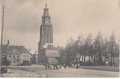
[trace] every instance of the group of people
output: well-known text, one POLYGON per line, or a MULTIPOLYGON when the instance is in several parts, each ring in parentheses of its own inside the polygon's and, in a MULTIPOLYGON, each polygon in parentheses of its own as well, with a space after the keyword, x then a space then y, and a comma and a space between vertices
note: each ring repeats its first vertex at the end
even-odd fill
POLYGON ((64 64, 65 65, 55 64, 45 64, 45 69, 58 69, 65 68, 68 67, 64 64))

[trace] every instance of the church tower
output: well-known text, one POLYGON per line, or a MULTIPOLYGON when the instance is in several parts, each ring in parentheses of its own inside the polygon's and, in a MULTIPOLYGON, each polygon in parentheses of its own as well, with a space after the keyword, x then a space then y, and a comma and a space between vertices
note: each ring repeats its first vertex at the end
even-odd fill
POLYGON ((46 51, 46 45, 50 50, 52 48, 53 40, 53 27, 51 23, 51 19, 49 15, 49 9, 47 8, 47 4, 45 4, 45 6, 42 18, 42 23, 40 27, 40 37, 38 45, 38 62, 39 64, 44 63, 46 63, 48 59, 46 55, 47 54, 46 51))
POLYGON ((43 47, 47 44, 53 43, 53 27, 51 23, 51 19, 49 15, 49 9, 47 8, 47 4, 45 4, 44 12, 42 18, 42 23, 40 27, 40 35, 39 46, 39 50, 45 48, 43 47))
POLYGON ((51 23, 51 19, 49 15, 49 11, 47 7, 47 4, 45 4, 45 6, 42 18, 42 23, 40 27, 40 39, 38 45, 38 64, 43 64, 47 63, 52 64, 57 64, 58 63, 58 59, 60 56, 60 55, 56 47, 52 45, 53 43, 53 28, 51 23))

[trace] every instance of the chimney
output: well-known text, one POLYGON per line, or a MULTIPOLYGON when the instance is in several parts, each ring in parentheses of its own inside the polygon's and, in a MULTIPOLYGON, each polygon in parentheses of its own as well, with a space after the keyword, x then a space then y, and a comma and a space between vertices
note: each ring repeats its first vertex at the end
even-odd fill
POLYGON ((7 40, 7 42, 6 53, 8 53, 9 45, 9 40, 7 40))
POLYGON ((9 40, 7 40, 7 46, 9 46, 9 40))

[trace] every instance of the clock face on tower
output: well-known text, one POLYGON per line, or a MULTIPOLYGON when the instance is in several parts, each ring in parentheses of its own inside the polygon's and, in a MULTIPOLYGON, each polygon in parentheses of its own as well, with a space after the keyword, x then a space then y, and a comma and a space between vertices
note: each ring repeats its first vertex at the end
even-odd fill
POLYGON ((45 24, 49 24, 49 18, 45 18, 45 24))

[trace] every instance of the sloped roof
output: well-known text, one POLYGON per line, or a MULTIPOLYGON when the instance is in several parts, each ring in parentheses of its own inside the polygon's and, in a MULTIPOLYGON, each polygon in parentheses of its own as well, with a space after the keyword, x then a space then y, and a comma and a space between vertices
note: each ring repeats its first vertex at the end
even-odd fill
POLYGON ((48 43, 43 47, 46 49, 57 49, 55 46, 50 43, 48 43))
POLYGON ((2 49, 0 45, 0 51, 2 55, 6 54, 8 52, 6 50, 8 46, 6 45, 2 45, 2 49))
POLYGON ((6 54, 18 54, 27 53, 32 54, 23 46, 11 45, 10 46, 4 45, 2 47, 2 51, 3 55, 6 54), (7 49, 7 53, 6 51, 7 49))

